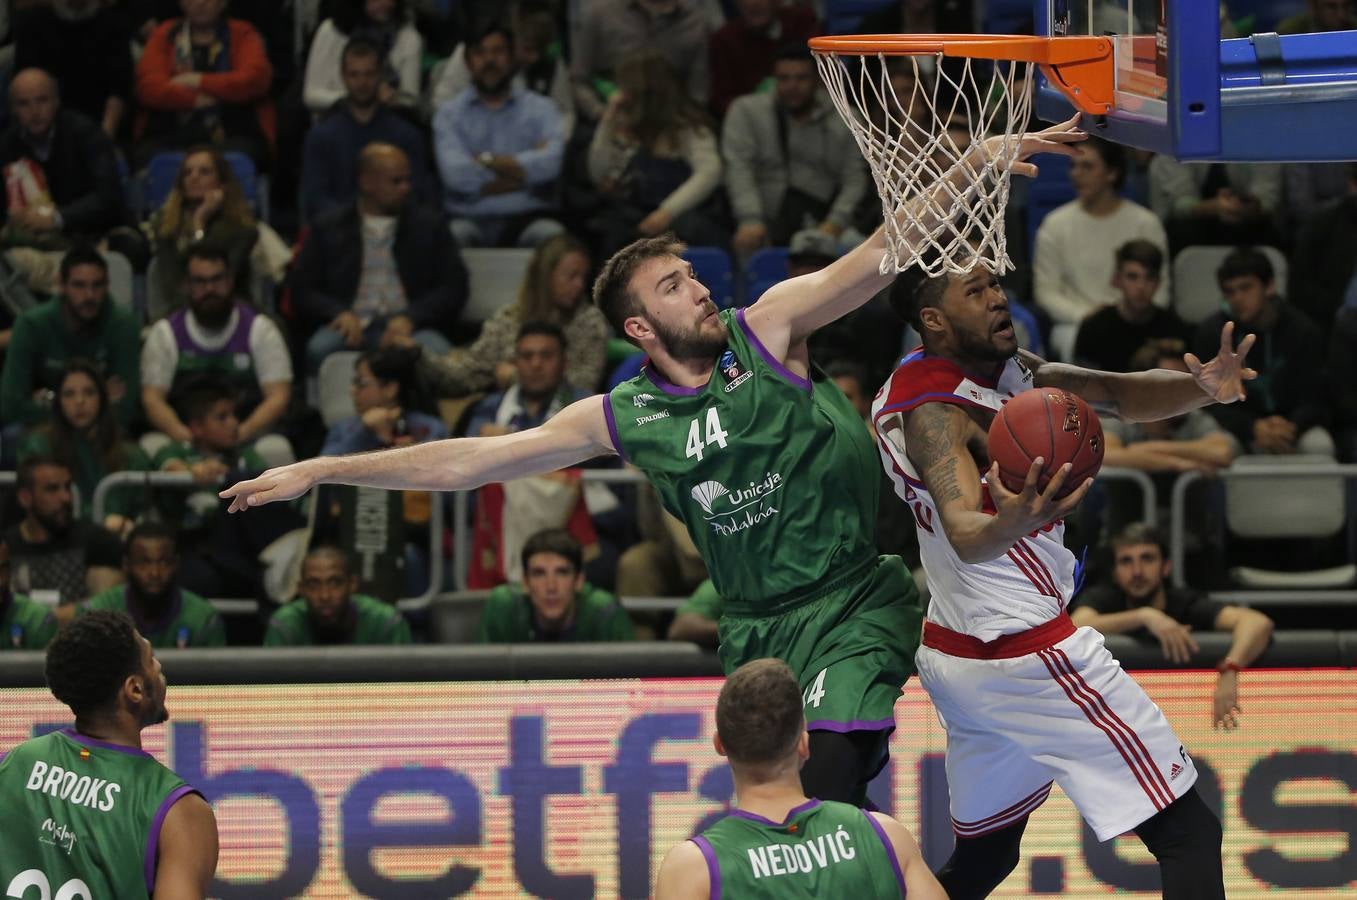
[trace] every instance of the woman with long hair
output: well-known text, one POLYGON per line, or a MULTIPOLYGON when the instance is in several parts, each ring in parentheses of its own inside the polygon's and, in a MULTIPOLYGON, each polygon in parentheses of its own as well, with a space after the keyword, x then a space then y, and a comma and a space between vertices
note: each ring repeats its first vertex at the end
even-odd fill
MULTIPOLYGON (((66 463, 80 492, 81 508, 78 512, 82 518, 90 518, 95 488, 106 475, 121 471, 148 471, 150 467, 147 457, 135 443, 126 440, 110 408, 105 381, 99 369, 91 362, 73 358, 64 368, 53 404, 51 421, 32 430, 23 440, 18 451, 19 462, 34 456, 49 456, 66 463)), ((104 527, 119 534, 130 528, 140 505, 139 497, 133 487, 110 491, 105 507, 104 527)))
POLYGON ((583 243, 566 233, 548 239, 537 247, 526 271, 515 303, 507 305, 486 321, 476 342, 467 350, 456 350, 443 358, 424 353, 419 371, 433 393, 442 396, 462 396, 474 392, 507 387, 515 379, 514 354, 519 327, 526 322, 549 322, 560 326, 566 335, 567 349, 566 379, 572 386, 591 391, 598 386, 606 361, 608 329, 605 317, 588 299, 589 252, 583 243))
POLYGON ((722 178, 722 163, 714 132, 704 111, 690 98, 666 61, 651 50, 625 58, 617 69, 615 90, 590 144, 588 162, 591 179, 608 201, 591 223, 599 238, 600 254, 609 255, 637 238, 655 236, 670 230, 692 245, 725 245, 730 239, 717 194, 722 178))
POLYGON ((372 41, 382 48, 384 77, 379 90, 379 98, 383 104, 412 107, 419 101, 421 87, 421 64, 424 47, 423 39, 415 28, 406 0, 340 0, 335 5, 333 16, 325 20, 317 31, 307 58, 303 89, 303 100, 307 108, 317 116, 322 115, 347 95, 340 70, 344 47, 353 38, 362 37, 372 41))
POLYGON ((208 242, 226 253, 237 283, 243 285, 249 272, 249 260, 259 234, 258 224, 232 168, 218 148, 202 145, 187 150, 167 200, 151 217, 148 226, 155 250, 156 282, 153 286, 152 316, 157 317, 183 304, 182 287, 186 273, 188 248, 197 243, 208 242))

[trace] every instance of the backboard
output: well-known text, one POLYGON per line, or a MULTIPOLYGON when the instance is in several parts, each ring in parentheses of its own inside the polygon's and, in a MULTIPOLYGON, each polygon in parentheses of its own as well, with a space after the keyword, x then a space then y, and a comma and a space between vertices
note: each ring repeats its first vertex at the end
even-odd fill
MULTIPOLYGON (((1222 41, 1217 0, 1035 0, 1036 33, 1049 36, 1106 35, 1114 39, 1116 108, 1106 116, 1085 116, 1085 127, 1107 139, 1188 160, 1243 161, 1357 161, 1357 68, 1357 32, 1289 35, 1262 34, 1222 41)), ((1038 86, 1037 116, 1060 122, 1074 111, 1066 97, 1041 78, 1038 86)))

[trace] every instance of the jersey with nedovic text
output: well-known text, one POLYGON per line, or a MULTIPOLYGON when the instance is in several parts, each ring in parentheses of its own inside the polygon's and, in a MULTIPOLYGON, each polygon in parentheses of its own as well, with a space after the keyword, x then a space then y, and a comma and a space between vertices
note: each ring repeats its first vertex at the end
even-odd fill
POLYGON ((780 823, 737 809, 693 839, 707 860, 711 896, 756 900, 819 900, 823 898, 850 898, 854 900, 881 900, 905 896, 902 869, 881 825, 865 811, 845 803, 812 800, 790 811, 785 821, 780 823))
POLYGON ((685 523, 724 602, 756 611, 762 603, 804 592, 875 555, 872 530, 877 514, 879 480, 870 434, 842 392, 818 371, 812 383, 790 372, 764 348, 745 323, 743 310, 721 312, 730 340, 705 388, 684 388, 668 383, 649 365, 638 376, 614 388, 606 398, 605 411, 617 450, 647 475, 668 510, 685 523))
POLYGON ((196 790, 144 751, 105 743, 66 729, 30 740, 13 749, 0 763, 0 808, 3 812, 4 839, 0 841, 0 886, 7 886, 9 897, 81 897, 90 900, 127 900, 153 894, 160 826, 173 803, 196 790))

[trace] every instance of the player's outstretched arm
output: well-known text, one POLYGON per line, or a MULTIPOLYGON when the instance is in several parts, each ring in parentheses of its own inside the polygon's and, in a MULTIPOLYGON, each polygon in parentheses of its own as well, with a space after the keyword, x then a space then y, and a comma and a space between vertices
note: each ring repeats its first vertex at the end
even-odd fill
POLYGON ((294 499, 316 485, 327 483, 384 488, 440 491, 470 489, 489 483, 555 471, 598 456, 615 453, 604 412, 605 395, 596 395, 577 401, 537 428, 503 436, 451 439, 359 454, 334 457, 318 457, 268 471, 256 478, 240 482, 219 493, 222 498, 231 500, 230 513, 266 503, 294 499))
POLYGON ((1211 361, 1203 363, 1193 354, 1186 354, 1184 360, 1189 369, 1188 373, 1160 369, 1131 373, 1112 373, 1046 361, 1024 350, 1018 351, 1021 360, 1034 374, 1034 384, 1039 387, 1056 387, 1075 393, 1102 413, 1110 413, 1128 421, 1153 421, 1173 417, 1213 403, 1231 403, 1245 398, 1244 382, 1256 378, 1256 372, 1245 365, 1245 357, 1255 341, 1255 335, 1247 335, 1235 350, 1233 342, 1234 322, 1226 322, 1222 329, 1219 352, 1211 361))
POLYGON ((906 827, 888 815, 876 812, 867 812, 881 826, 892 846, 904 877, 906 896, 911 900, 947 900, 947 894, 925 863, 913 837, 906 827))
POLYGON ((216 869, 218 857, 218 835, 213 809, 200 794, 186 794, 172 805, 161 825, 158 841, 158 859, 153 900, 204 900, 216 869))
MULTIPOLYGON (((881 272, 888 244, 884 225, 857 247, 822 270, 776 284, 746 312, 746 323, 772 355, 783 361, 788 350, 820 328, 857 309, 890 284, 897 277, 895 271, 881 272)), ((974 183, 987 160, 999 158, 1001 137, 978 143, 932 187, 930 196, 916 198, 909 214, 900 213, 901 222, 919 221, 928 228, 927 211, 949 204, 935 203, 932 196, 964 191, 974 183)), ((1023 134, 1012 173, 1033 176, 1037 168, 1024 160, 1037 153, 1050 152, 1073 155, 1071 144, 1087 139, 1087 135, 1076 127, 1079 116, 1041 131, 1023 134)))
POLYGON ((710 896, 710 885, 706 861, 700 849, 690 841, 684 841, 670 849, 662 862, 656 881, 654 900, 707 900, 710 896))
MULTIPOLYGON (((1023 491, 1015 494, 1005 489, 999 479, 996 465, 991 468, 987 482, 997 513, 990 515, 983 512, 980 475, 966 442, 971 421, 958 405, 933 402, 922 404, 906 415, 903 432, 906 452, 924 482, 935 505, 948 540, 962 562, 977 563, 997 558, 1007 552, 1020 538, 1073 511, 1093 482, 1091 478, 1062 500, 1057 498, 1071 468, 1068 463, 1051 479, 1043 493, 1036 489, 1043 462, 1039 456, 1029 471, 1023 491)), ((892 432, 887 425, 886 438, 892 440, 892 432)))

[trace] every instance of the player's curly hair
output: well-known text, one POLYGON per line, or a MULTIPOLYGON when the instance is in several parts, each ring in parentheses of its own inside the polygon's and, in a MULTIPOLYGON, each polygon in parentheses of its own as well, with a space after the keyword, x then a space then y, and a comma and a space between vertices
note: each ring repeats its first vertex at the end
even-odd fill
POLYGON ((593 299, 617 334, 626 337, 624 326, 626 319, 641 312, 640 303, 629 285, 638 267, 650 259, 667 256, 680 256, 688 247, 670 232, 656 237, 643 238, 633 242, 615 253, 608 259, 593 285, 593 299))
POLYGON ((716 711, 716 726, 727 756, 734 763, 751 766, 769 765, 780 762, 792 752, 804 726, 802 694, 796 676, 784 661, 768 658, 745 663, 728 677, 718 697, 716 711))
POLYGON ((45 675, 51 693, 79 717, 98 712, 110 704, 127 677, 142 672, 142 652, 133 622, 127 614, 113 610, 95 610, 77 618, 53 639, 46 652, 45 675))

